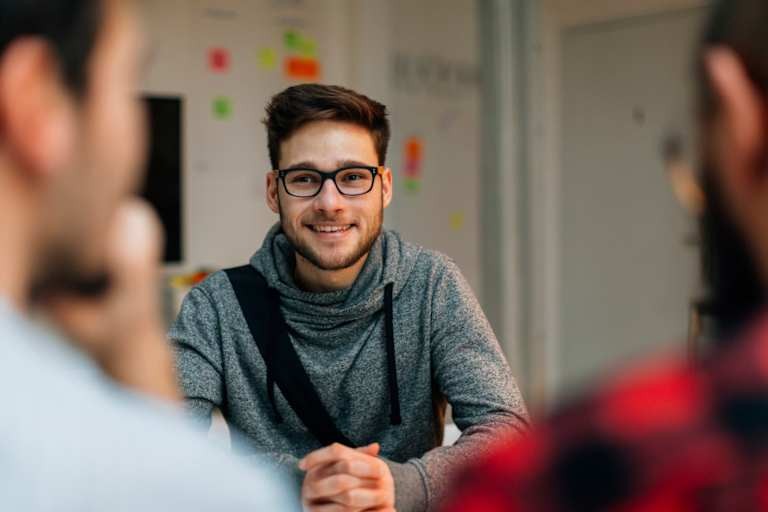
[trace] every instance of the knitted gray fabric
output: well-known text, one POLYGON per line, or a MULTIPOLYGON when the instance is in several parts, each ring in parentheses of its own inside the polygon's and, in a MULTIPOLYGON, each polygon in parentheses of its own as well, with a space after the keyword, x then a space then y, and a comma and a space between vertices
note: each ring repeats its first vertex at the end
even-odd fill
MULTIPOLYGON (((328 293, 309 293, 298 288, 293 277, 295 254, 285 235, 275 226, 250 262, 281 296, 281 307, 295 348, 323 403, 342 432, 359 446, 378 441, 395 480, 397 510, 405 512, 431 509, 444 494, 452 472, 470 458, 478 456, 487 443, 509 429, 524 430, 529 419, 522 398, 490 326, 469 287, 455 264, 447 256, 403 242, 395 232, 385 231, 375 243, 358 278, 350 289, 328 293), (394 283, 394 332, 402 425, 390 425, 383 300, 386 283, 394 283), (463 433, 452 447, 435 447, 439 429, 432 408, 433 385, 451 403, 453 419, 463 433)), ((179 378, 191 412, 207 426, 214 406, 222 410, 229 425, 240 431, 247 442, 238 444, 239 451, 265 453, 296 471, 297 460, 320 446, 285 401, 278 387, 275 391, 277 409, 285 422, 277 423, 267 395, 265 367, 225 272, 216 272, 190 292, 169 335, 176 346, 179 378)))

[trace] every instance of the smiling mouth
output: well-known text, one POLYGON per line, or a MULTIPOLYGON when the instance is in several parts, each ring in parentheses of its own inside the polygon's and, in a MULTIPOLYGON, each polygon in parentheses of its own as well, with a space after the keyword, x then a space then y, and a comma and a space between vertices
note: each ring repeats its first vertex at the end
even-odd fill
POLYGON ((319 233, 341 233, 349 231, 355 225, 351 224, 346 224, 344 225, 308 225, 307 227, 314 232, 319 233))

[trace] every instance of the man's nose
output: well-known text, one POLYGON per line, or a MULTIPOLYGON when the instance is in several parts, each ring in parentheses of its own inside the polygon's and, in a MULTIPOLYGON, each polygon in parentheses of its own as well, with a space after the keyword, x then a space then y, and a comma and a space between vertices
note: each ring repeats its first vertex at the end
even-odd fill
POLYGON ((320 191, 314 201, 316 209, 329 212, 334 212, 343 209, 344 198, 339 192, 336 185, 332 179, 326 179, 323 184, 320 191))

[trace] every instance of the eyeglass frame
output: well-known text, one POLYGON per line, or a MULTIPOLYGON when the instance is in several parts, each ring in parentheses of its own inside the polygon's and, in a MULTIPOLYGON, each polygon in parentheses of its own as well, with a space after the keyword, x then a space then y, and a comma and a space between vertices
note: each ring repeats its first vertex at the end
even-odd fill
POLYGON ((359 197, 369 193, 374 189, 376 177, 381 175, 380 171, 384 166, 349 165, 330 172, 326 172, 311 168, 304 168, 302 167, 276 170, 278 178, 283 184, 285 191, 289 196, 307 199, 316 197, 322 190, 326 180, 331 180, 340 194, 346 197, 359 197), (339 173, 353 169, 364 169, 370 171, 372 175, 371 186, 367 191, 357 194, 349 194, 342 192, 335 178, 339 173), (315 194, 306 196, 293 194, 288 189, 285 180, 287 173, 295 171, 307 171, 314 172, 320 175, 321 179, 320 186, 315 194))

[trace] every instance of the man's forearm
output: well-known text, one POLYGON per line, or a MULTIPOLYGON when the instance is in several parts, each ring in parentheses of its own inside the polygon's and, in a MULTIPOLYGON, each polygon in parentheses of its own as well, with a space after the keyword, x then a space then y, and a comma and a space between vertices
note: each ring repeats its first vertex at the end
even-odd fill
POLYGON ((481 455, 496 440, 501 437, 520 434, 527 429, 527 421, 512 414, 495 415, 481 424, 477 424, 466 428, 454 445, 436 448, 419 457, 402 464, 387 461, 395 481, 396 509, 400 512, 420 512, 436 509, 445 495, 453 475, 468 463, 481 455))
POLYGON ((395 489, 395 507, 398 512, 421 512, 427 509, 428 503, 428 492, 426 475, 422 473, 422 468, 418 465, 412 462, 398 463, 384 459, 391 472, 394 481, 395 489))

